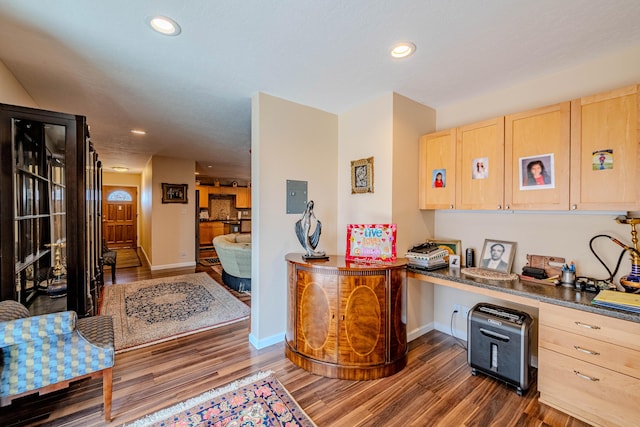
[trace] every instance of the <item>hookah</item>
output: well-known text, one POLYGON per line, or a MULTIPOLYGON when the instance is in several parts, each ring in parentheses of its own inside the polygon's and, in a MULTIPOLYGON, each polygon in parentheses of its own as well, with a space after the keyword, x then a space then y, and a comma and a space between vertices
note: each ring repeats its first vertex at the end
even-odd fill
POLYGON ((620 284, 625 288, 626 292, 640 292, 640 252, 638 249, 638 239, 637 235, 636 224, 640 224, 640 218, 633 218, 626 216, 620 216, 615 219, 619 224, 629 224, 631 227, 632 247, 626 245, 611 236, 612 241, 622 247, 631 254, 631 271, 628 275, 620 277, 620 284))
POLYGON ((47 247, 55 247, 54 258, 54 266, 50 268, 47 283, 47 292, 50 297, 53 298, 61 297, 65 295, 67 290, 66 269, 61 261, 61 248, 66 246, 65 242, 58 241, 57 243, 46 244, 47 247))

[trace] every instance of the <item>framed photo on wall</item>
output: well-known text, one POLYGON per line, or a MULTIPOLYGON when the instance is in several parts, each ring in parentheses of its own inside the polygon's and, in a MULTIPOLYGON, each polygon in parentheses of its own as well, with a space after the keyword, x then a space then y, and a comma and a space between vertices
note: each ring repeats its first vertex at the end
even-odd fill
POLYGON ((483 248, 479 262, 479 267, 486 269, 498 271, 510 274, 515 254, 517 243, 515 242, 489 239, 485 239, 483 248))
POLYGON ((188 203, 187 194, 188 188, 188 184, 178 184, 162 183, 162 203, 181 203, 185 204, 188 203))
POLYGON ((369 158, 351 161, 351 176, 352 194, 363 193, 374 193, 373 180, 373 157, 369 157, 369 158))
POLYGON ((555 188, 554 159, 554 153, 549 153, 535 156, 523 157, 519 159, 519 168, 520 190, 535 190, 555 188))

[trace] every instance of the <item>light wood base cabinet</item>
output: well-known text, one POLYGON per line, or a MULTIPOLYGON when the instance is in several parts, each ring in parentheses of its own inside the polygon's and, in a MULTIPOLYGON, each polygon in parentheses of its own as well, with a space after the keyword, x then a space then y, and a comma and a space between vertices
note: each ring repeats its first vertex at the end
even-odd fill
POLYGON ((640 390, 640 324, 548 304, 540 303, 540 309, 538 388, 540 392, 539 401, 595 425, 610 426, 626 426, 637 425, 640 421, 640 408, 637 403, 640 390))
POLYGON ((370 265, 345 262, 344 257, 333 256, 327 261, 303 261, 301 254, 288 254, 288 310, 285 355, 296 365, 316 374, 334 378, 354 380, 368 380, 392 375, 405 367, 407 350, 406 325, 406 260, 384 265, 370 265))

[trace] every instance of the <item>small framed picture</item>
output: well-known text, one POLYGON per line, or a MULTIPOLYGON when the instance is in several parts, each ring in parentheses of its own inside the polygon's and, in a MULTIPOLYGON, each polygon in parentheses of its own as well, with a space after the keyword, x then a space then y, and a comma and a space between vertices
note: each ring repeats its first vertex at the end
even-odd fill
POLYGON ((519 159, 519 168, 520 190, 535 190, 555 188, 554 163, 554 154, 550 153, 536 156, 523 157, 519 159))
POLYGON ((449 255, 461 255, 461 240, 450 240, 434 239, 427 241, 436 244, 439 248, 447 250, 449 253, 449 255))
POLYGON ((352 161, 351 162, 351 174, 352 194, 361 193, 373 193, 373 157, 352 161))
POLYGON ((432 172, 432 187, 435 188, 445 188, 446 186, 446 169, 434 169, 432 172))
POLYGON ((517 243, 508 241, 485 239, 481 257, 479 263, 479 267, 486 269, 499 271, 510 274, 515 254, 517 243))
POLYGON ((162 203, 181 203, 185 204, 188 203, 187 194, 188 188, 188 184, 176 184, 162 183, 162 203))
POLYGON ((487 179, 489 172, 489 161, 488 157, 482 157, 478 158, 474 158, 472 161, 472 179, 487 179))

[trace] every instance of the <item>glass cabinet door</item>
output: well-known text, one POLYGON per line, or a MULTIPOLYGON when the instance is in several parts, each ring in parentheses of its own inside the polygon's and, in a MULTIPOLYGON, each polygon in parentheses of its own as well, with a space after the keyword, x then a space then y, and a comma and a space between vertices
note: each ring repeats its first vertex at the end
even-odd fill
MULTIPOLYGON (((48 292, 54 265, 63 266, 66 255, 66 227, 64 167, 66 131, 66 126, 27 119, 13 118, 11 122, 11 131, 13 147, 14 185, 13 191, 15 196, 14 215, 15 227, 15 289, 19 301, 26 304, 40 291, 48 292)), ((62 294, 54 296, 64 296, 65 292, 57 291, 62 294)))

